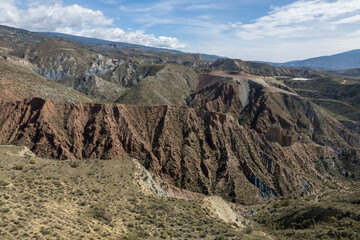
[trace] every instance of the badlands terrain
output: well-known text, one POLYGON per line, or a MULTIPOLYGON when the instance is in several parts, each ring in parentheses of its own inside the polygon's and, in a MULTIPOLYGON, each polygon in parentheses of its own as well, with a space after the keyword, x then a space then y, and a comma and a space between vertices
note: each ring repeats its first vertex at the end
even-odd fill
POLYGON ((360 163, 360 132, 359 125, 360 83, 338 71, 321 71, 273 66, 269 64, 222 58, 211 59, 206 55, 163 51, 113 43, 92 43, 0 26, 0 43, 0 234, 2 239, 284 239, 360 239, 359 187, 360 163), (310 80, 297 81, 293 78, 305 78, 310 80))

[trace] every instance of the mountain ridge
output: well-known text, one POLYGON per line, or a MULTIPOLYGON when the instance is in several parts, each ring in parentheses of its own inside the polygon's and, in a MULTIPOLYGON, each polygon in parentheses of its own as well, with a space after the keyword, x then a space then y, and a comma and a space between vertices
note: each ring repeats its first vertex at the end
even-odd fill
POLYGON ((122 42, 107 40, 96 38, 87 37, 74 35, 55 32, 38 32, 41 34, 46 34, 52 36, 57 36, 63 38, 68 38, 76 41, 89 43, 96 44, 109 44, 118 45, 122 47, 136 48, 140 48, 141 50, 148 51, 162 52, 175 53, 197 54, 198 54, 202 56, 204 60, 209 61, 214 61, 218 59, 224 58, 226 57, 223 57, 211 54, 199 53, 183 52, 183 51, 165 48, 161 48, 148 46, 137 44, 122 42))
POLYGON ((303 68, 311 68, 320 70, 324 70, 328 69, 333 70, 340 70, 351 69, 360 67, 360 49, 356 49, 348 51, 339 53, 331 55, 315 57, 307 59, 301 60, 296 60, 283 63, 276 63, 266 62, 275 66, 281 66, 303 68))
POLYGON ((225 58, 220 56, 210 54, 200 53, 195 53, 185 52, 178 50, 163 48, 154 47, 136 44, 123 42, 114 41, 88 37, 72 35, 68 34, 53 32, 38 32, 41 34, 46 34, 52 36, 56 36, 58 37, 71 39, 76 41, 94 44, 103 44, 112 45, 115 47, 120 46, 118 47, 131 48, 138 48, 144 51, 149 51, 162 52, 180 54, 178 53, 194 54, 201 55, 204 60, 207 61, 214 61, 218 59, 225 58))

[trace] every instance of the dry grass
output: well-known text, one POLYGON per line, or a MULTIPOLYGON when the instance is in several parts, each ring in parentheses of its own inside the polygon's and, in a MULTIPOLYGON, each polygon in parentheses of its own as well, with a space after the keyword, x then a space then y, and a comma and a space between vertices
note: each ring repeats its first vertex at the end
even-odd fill
POLYGON ((269 239, 262 233, 254 231, 243 231, 232 224, 227 224, 211 215, 209 211, 203 207, 203 200, 182 200, 171 198, 162 198, 141 193, 139 183, 135 176, 142 176, 135 173, 137 167, 132 159, 104 160, 61 161, 38 158, 28 154, 18 154, 24 150, 20 147, 8 146, 0 146, 0 239, 200 239, 269 239), (22 168, 13 169, 20 164, 22 168))
POLYGON ((268 203, 255 208, 258 212, 254 219, 265 226, 278 239, 360 239, 360 207, 359 209, 360 199, 359 184, 355 182, 349 182, 343 186, 341 190, 331 190, 320 195, 310 197, 303 199, 281 199, 269 201, 268 203))

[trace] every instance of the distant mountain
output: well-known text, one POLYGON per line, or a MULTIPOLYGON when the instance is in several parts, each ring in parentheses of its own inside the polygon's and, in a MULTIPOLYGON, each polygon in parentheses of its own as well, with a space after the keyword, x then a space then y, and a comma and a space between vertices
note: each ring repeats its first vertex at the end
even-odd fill
POLYGON ((94 38, 91 38, 78 36, 66 34, 54 32, 43 32, 41 33, 45 34, 58 37, 71 39, 80 42, 95 44, 115 44, 122 47, 137 48, 146 51, 166 52, 173 53, 182 53, 181 51, 163 48, 159 48, 151 47, 135 44, 120 42, 111 41, 94 38))
MULTIPOLYGON (((135 44, 120 42, 111 41, 94 38, 90 38, 86 37, 72 35, 60 33, 52 32, 43 32, 41 33, 56 37, 67 38, 76 41, 85 43, 98 44, 113 44, 119 47, 136 49, 144 51, 149 51, 160 52, 178 54, 184 53, 184 52, 177 50, 170 49, 164 48, 159 48, 146 46, 135 44)), ((215 55, 213 55, 198 53, 205 61, 217 61, 215 60, 220 59, 224 57, 222 57, 215 55)))
POLYGON ((282 66, 300 68, 306 67, 316 69, 328 69, 339 70, 355 68, 360 68, 360 49, 356 49, 358 50, 354 50, 333 55, 328 56, 324 56, 313 58, 302 60, 293 61, 282 63, 268 63, 275 66, 282 66))

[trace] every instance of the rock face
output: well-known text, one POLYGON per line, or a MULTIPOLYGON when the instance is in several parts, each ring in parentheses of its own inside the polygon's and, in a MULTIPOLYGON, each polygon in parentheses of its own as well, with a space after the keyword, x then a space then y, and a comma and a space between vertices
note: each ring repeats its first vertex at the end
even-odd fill
POLYGON ((7 59, 8 62, 13 62, 20 66, 23 65, 29 69, 49 80, 63 84, 87 95, 93 96, 99 99, 109 101, 114 100, 119 97, 124 90, 120 84, 102 79, 101 76, 115 69, 121 62, 119 59, 113 59, 91 52, 67 42, 55 39, 50 39, 42 42, 30 44, 20 52, 21 58, 17 58, 12 56, 7 59))
POLYGON ((265 135, 269 141, 277 142, 281 145, 286 146, 292 145, 296 141, 331 146, 335 148, 360 147, 360 137, 356 132, 346 129, 341 123, 324 112, 320 107, 305 99, 283 86, 281 86, 273 79, 252 76, 252 79, 244 77, 232 76, 219 71, 216 75, 204 74, 199 77, 199 83, 196 91, 187 98, 189 106, 200 109, 230 114, 239 120, 241 124, 258 132, 265 135), (275 87, 271 85, 280 86, 275 87))
POLYGON ((117 83, 124 87, 131 87, 136 85, 148 76, 153 76, 159 71, 164 68, 165 65, 147 64, 141 64, 135 61, 129 61, 118 66, 113 70, 104 75, 103 78, 111 82, 117 83))
POLYGON ((72 76, 77 77, 85 75, 90 75, 100 76, 115 68, 119 61, 117 60, 107 58, 99 54, 94 53, 78 47, 70 43, 55 39, 51 39, 42 42, 29 45, 24 53, 24 58, 30 62, 36 67, 35 71, 52 81, 58 81, 65 77, 72 76))
POLYGON ((261 197, 266 198, 273 195, 294 195, 314 193, 324 186, 323 180, 328 176, 324 162, 320 159, 325 159, 335 166, 335 170, 340 167, 347 170, 335 151, 330 148, 314 144, 305 144, 297 142, 286 148, 275 142, 269 142, 264 135, 242 127, 235 117, 228 115, 183 107, 159 106, 129 106, 118 104, 56 104, 49 100, 35 98, 15 103, 1 102, 0 107, 3 111, 0 117, 0 143, 24 144, 38 155, 61 159, 86 158, 116 159, 128 155, 138 159, 147 169, 176 186, 197 192, 208 194, 218 194, 233 202, 249 203, 261 197))

